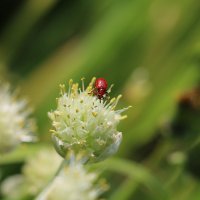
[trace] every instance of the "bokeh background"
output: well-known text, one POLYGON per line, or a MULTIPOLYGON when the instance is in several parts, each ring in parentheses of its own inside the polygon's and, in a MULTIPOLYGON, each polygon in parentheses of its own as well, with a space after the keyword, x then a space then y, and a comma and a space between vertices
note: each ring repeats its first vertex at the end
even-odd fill
POLYGON ((132 200, 137 199, 146 200, 157 199, 200 200, 200 122, 200 73, 199 69, 200 61, 200 5, 198 0, 152 0, 115 0, 87 1, 79 0, 73 1, 67 0, 0 0, 0 65, 1 79, 10 82, 14 88, 20 88, 21 95, 27 97, 35 111, 34 115, 37 121, 40 143, 35 145, 22 146, 14 152, 0 158, 1 172, 1 181, 12 174, 19 173, 25 159, 31 156, 43 146, 51 143, 49 130, 50 124, 46 113, 55 108, 60 83, 67 83, 69 79, 80 82, 81 77, 85 77, 87 84, 93 76, 105 78, 109 84, 115 83, 111 96, 119 94, 124 95, 118 108, 131 105, 131 109, 127 112, 128 118, 122 122, 119 128, 123 133, 123 141, 116 156, 95 166, 105 169, 105 176, 110 185, 110 190, 102 196, 110 200, 132 200))

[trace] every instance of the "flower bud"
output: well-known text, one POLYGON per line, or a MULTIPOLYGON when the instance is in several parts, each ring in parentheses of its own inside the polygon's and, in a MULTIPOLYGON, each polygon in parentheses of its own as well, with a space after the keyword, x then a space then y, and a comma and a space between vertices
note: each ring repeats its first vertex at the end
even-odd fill
POLYGON ((81 199, 86 200, 97 200, 100 194, 101 194, 108 189, 108 186, 105 180, 101 179, 99 181, 98 177, 99 177, 97 173, 92 172, 88 172, 84 167, 79 161, 70 159, 69 165, 64 167, 58 175, 48 187, 48 188, 35 199, 38 200, 55 200, 53 199, 64 200, 68 199, 71 200, 77 200, 81 199))
POLYGON ((22 170, 26 182, 27 192, 32 195, 37 195, 48 183, 54 175, 60 164, 62 160, 62 158, 52 149, 41 149, 36 155, 29 158, 28 159, 25 164, 22 170))
POLYGON ((31 112, 28 108, 27 110, 27 104, 25 100, 17 100, 16 98, 16 94, 11 94, 10 90, 8 85, 2 85, 4 86, 0 86, 0 139, 0 154, 8 152, 15 148, 22 142, 27 142, 35 140, 35 135, 34 137, 33 133, 35 130, 35 121, 28 116, 32 113, 31 112))
POLYGON ((83 81, 82 83, 82 89, 78 87, 78 83, 74 83, 70 79, 68 92, 65 91, 65 85, 60 85, 61 89, 60 96, 57 100, 57 109, 53 111, 48 113, 48 115, 52 122, 53 129, 51 130, 53 142, 56 150, 62 157, 66 157, 67 153, 72 150, 75 154, 83 153, 87 158, 89 162, 96 162, 104 159, 115 153, 117 151, 122 139, 122 133, 117 130, 117 126, 122 119, 126 118, 126 116, 121 116, 121 113, 127 109, 115 110, 116 105, 121 97, 121 94, 116 98, 111 99, 108 103, 106 99, 100 99, 95 95, 93 86, 95 79, 94 77, 89 85, 85 90, 83 81))
POLYGON ((41 150, 27 159, 22 169, 22 174, 11 176, 5 179, 2 183, 0 188, 3 195, 6 199, 20 200, 23 199, 29 199, 34 196, 36 196, 44 189, 55 174, 60 164, 63 159, 52 149, 46 148, 42 148, 41 150))

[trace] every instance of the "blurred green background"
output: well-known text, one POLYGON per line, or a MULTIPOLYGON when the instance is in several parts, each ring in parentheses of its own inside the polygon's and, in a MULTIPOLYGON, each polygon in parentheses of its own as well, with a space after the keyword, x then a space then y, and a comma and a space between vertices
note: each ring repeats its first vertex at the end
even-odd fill
POLYGON ((20 171, 22 163, 26 157, 31 155, 45 143, 50 143, 50 135, 48 131, 50 124, 46 113, 55 108, 55 98, 59 95, 58 84, 68 82, 70 78, 80 82, 81 77, 85 77, 87 84, 93 76, 106 78, 109 84, 115 83, 111 96, 119 94, 123 95, 119 108, 129 105, 133 107, 127 112, 128 118, 122 122, 119 128, 123 133, 123 141, 116 156, 95 166, 105 168, 105 175, 112 188, 103 197, 113 200, 132 200, 136 199, 147 200, 162 199, 183 200, 200 200, 200 194, 200 142, 200 87, 199 83, 200 79, 200 3, 196 0, 156 0, 152 1, 144 0, 113 0, 89 1, 78 0, 74 1, 60 0, 1 0, 0 5, 0 65, 1 79, 10 81, 14 87, 19 87, 22 95, 27 97, 35 110, 35 115, 38 125, 38 134, 41 141, 39 145, 32 145, 28 147, 22 147, 11 154, 0 158, 1 170, 1 179, 20 171))

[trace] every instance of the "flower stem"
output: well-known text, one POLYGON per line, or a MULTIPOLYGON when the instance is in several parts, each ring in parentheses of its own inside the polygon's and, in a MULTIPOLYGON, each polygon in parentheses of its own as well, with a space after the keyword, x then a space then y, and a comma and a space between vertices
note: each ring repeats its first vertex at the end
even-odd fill
POLYGON ((58 176, 60 172, 64 166, 64 165, 68 163, 67 160, 63 159, 55 174, 54 177, 53 176, 50 182, 52 182, 56 176, 58 176))
POLYGON ((44 197, 50 186, 54 180, 59 174, 65 165, 66 164, 68 164, 68 160, 64 159, 63 159, 58 168, 56 172, 53 177, 52 177, 48 183, 43 189, 37 196, 35 199, 36 200, 45 200, 45 199, 44 197))

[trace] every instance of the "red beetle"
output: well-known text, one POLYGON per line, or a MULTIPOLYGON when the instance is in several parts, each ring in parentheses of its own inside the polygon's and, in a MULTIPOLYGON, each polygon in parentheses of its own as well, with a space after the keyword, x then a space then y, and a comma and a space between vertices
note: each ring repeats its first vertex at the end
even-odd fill
POLYGON ((108 85, 106 80, 103 78, 98 78, 97 80, 96 78, 95 84, 94 93, 99 99, 103 99, 108 95, 107 90, 108 85))

